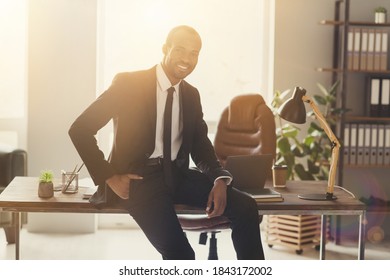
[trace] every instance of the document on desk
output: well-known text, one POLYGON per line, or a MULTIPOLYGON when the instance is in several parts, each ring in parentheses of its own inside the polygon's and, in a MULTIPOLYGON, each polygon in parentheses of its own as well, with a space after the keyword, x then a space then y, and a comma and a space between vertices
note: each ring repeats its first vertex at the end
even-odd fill
POLYGON ((247 193, 257 201, 255 202, 281 202, 284 200, 282 194, 274 190, 267 188, 263 188, 265 189, 257 190, 256 189, 256 193, 251 193, 250 191, 246 191, 246 193, 247 193))
POLYGON ((88 187, 84 193, 83 194, 83 199, 89 199, 97 190, 97 186, 92 186, 94 187, 88 187))
POLYGON ((97 186, 95 186, 91 178, 84 178, 79 180, 79 187, 85 189, 85 190, 83 193, 83 199, 89 199, 97 190, 97 186))

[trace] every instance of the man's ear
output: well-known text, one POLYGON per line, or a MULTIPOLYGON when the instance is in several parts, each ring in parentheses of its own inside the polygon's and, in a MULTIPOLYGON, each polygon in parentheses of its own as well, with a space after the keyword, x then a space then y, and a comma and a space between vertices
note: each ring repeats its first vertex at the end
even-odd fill
POLYGON ((168 47, 165 43, 162 48, 163 54, 166 55, 167 55, 168 51, 168 47))

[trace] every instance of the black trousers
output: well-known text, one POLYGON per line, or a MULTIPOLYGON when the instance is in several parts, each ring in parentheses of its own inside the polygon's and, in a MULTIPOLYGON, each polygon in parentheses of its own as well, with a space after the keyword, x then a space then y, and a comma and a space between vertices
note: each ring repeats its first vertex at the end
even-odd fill
MULTIPOLYGON (((205 175, 198 171, 190 169, 184 173, 174 169, 176 187, 173 192, 164 183, 164 174, 161 166, 146 166, 137 170, 137 173, 143 176, 143 180, 135 180, 131 181, 130 195, 127 204, 128 211, 143 231, 148 239, 161 255, 163 259, 172 260, 195 259, 195 254, 182 229, 174 209, 174 204, 181 203, 206 209, 208 195, 214 184, 205 175)), ((260 221, 255 201, 247 195, 233 188, 228 187, 227 196, 227 204, 224 215, 231 220, 232 240, 238 259, 264 259, 263 247, 261 241, 259 225, 260 221)))

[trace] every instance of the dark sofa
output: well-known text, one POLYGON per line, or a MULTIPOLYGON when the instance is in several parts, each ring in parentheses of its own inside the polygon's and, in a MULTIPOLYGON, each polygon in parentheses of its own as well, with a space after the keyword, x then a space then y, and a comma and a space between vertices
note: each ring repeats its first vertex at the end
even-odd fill
MULTIPOLYGON (((8 184, 12 181, 15 176, 27 176, 27 152, 23 150, 18 149, 14 149, 8 146, 0 144, 0 193, 5 189, 8 184)), ((14 229, 12 226, 12 217, 11 213, 7 212, 2 212, 0 209, 0 227, 3 227, 6 235, 7 243, 15 243, 14 237, 15 239, 14 229)))

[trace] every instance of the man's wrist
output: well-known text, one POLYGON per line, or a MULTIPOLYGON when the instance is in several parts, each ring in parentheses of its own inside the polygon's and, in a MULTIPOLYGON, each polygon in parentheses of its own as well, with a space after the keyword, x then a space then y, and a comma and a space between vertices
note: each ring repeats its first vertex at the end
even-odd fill
POLYGON ((233 178, 229 176, 219 176, 221 177, 217 177, 214 182, 215 185, 218 180, 223 180, 228 187, 231 183, 233 178))

